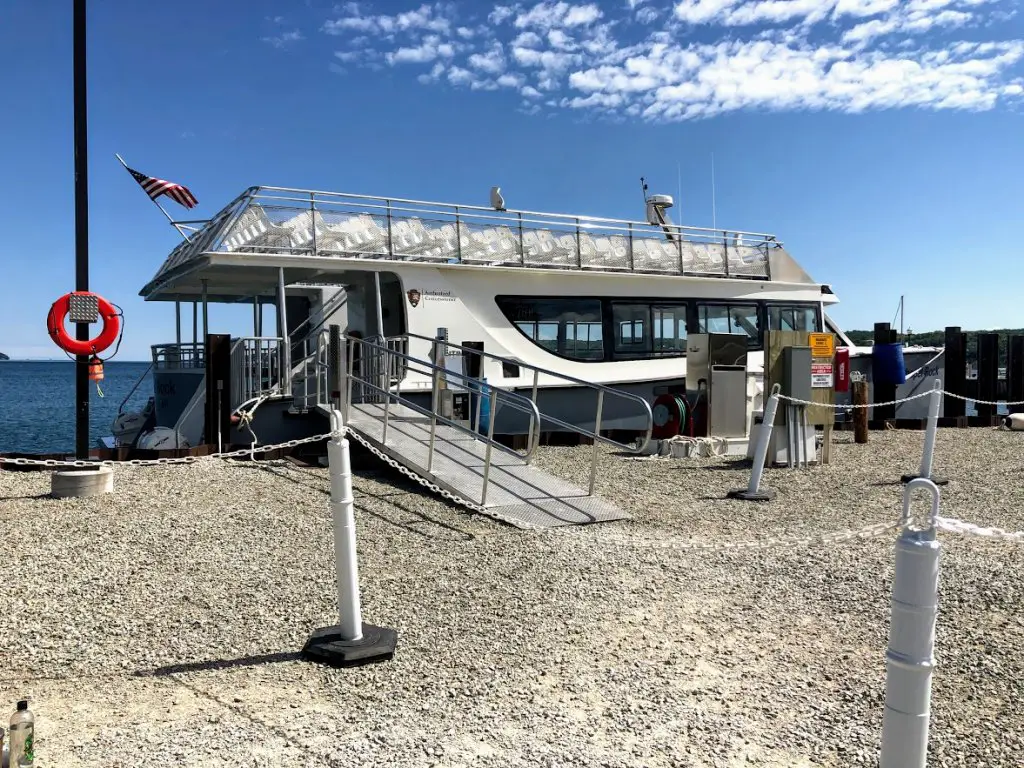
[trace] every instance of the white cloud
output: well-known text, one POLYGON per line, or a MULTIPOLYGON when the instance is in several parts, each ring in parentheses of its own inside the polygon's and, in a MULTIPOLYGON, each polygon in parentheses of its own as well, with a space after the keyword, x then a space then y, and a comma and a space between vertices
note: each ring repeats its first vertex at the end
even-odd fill
POLYGON ((451 58, 454 54, 454 49, 451 44, 441 42, 438 36, 428 36, 420 45, 412 47, 402 47, 385 55, 385 59, 389 64, 412 63, 425 63, 433 61, 438 58, 451 58))
POLYGON ((662 122, 695 119, 741 110, 824 110, 848 112, 909 107, 984 111, 1006 101, 1024 102, 1024 40, 1007 39, 1007 8, 1018 0, 621 0, 616 5, 546 0, 493 5, 463 0, 420 4, 416 9, 390 15, 367 13, 363 4, 349 4, 341 16, 323 24, 324 33, 345 37, 345 50, 336 52, 336 61, 368 68, 405 65, 418 82, 433 87, 455 86, 476 91, 515 90, 525 113, 571 110, 579 113, 662 122), (974 41, 949 41, 950 31, 970 26, 974 41))
POLYGON ((276 48, 284 48, 290 44, 295 43, 304 39, 304 37, 299 30, 295 30, 284 32, 279 35, 263 37, 262 40, 276 48))
POLYGON ((483 53, 472 54, 468 57, 467 62, 471 68, 490 74, 495 75, 502 73, 505 69, 506 64, 501 43, 495 42, 487 52, 483 53))
POLYGON ((517 14, 514 24, 518 28, 535 27, 544 30, 560 27, 572 27, 590 24, 604 16, 602 12, 593 2, 583 5, 571 5, 566 2, 539 2, 527 11, 517 14))

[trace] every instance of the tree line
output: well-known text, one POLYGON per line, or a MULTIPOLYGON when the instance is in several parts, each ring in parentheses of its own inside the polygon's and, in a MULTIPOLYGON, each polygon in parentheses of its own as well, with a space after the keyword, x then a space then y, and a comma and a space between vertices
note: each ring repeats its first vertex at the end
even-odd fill
MULTIPOLYGON (((1013 335, 1024 335, 1024 329, 998 329, 996 330, 987 330, 965 331, 966 343, 966 358, 968 363, 977 362, 977 339, 979 333, 999 333, 999 355, 1000 365, 1005 365, 1007 358, 1008 338, 1013 335)), ((939 330, 920 333, 916 333, 909 329, 901 338, 904 344, 913 345, 943 347, 945 342, 945 330, 939 330)), ((872 346, 874 337, 873 330, 856 330, 846 332, 851 341, 858 346, 872 346)))

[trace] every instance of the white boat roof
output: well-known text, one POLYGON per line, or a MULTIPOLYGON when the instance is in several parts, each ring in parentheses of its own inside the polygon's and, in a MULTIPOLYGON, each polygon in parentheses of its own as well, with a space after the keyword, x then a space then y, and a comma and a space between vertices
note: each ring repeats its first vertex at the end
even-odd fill
POLYGON ((324 272, 309 266, 311 256, 326 269, 343 269, 343 261, 425 262, 436 265, 572 270, 816 284, 772 234, 713 229, 584 216, 503 209, 264 186, 251 187, 207 221, 177 222, 193 226, 188 240, 175 248, 140 294, 148 300, 194 299, 201 291, 199 273, 207 280, 210 300, 237 301, 276 285, 276 269, 284 265, 298 281, 324 272))

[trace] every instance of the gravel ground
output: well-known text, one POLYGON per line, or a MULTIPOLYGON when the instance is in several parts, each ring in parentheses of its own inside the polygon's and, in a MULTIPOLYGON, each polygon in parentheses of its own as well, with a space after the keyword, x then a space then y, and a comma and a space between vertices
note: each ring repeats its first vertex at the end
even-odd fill
MULTIPOLYGON (((581 766, 875 766, 880 742, 893 536, 826 546, 719 552, 673 549, 672 544, 829 532, 895 519, 900 505, 899 474, 916 469, 922 437, 920 432, 889 431, 858 447, 849 433, 837 433, 832 465, 804 470, 769 470, 764 479, 780 496, 765 506, 724 500, 724 492, 747 482, 745 461, 717 459, 642 460, 603 454, 598 490, 635 514, 632 521, 541 532, 520 531, 418 494, 417 488, 393 472, 360 470, 355 483, 364 618, 399 630, 399 650, 391 663, 338 671, 298 660, 296 654, 313 628, 336 621, 326 471, 273 462, 258 465, 209 461, 171 468, 118 468, 114 495, 86 500, 50 500, 48 473, 0 472, 0 559, 6 563, 0 609, 0 688, 11 710, 17 696, 32 696, 40 766, 581 766)), ((1024 546, 941 533, 944 551, 929 766, 1019 766, 1024 749, 1024 605, 1024 546)), ((943 498, 943 514, 1015 530, 1024 528, 1022 434, 976 429, 940 431, 935 470, 951 479, 943 498)), ((543 448, 538 465, 582 483, 590 449, 543 448)))

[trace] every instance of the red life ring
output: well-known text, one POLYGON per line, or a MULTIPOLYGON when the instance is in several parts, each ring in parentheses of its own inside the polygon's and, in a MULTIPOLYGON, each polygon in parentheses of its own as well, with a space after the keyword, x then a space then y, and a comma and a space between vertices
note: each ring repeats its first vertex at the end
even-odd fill
POLYGON ((119 314, 112 304, 100 296, 86 292, 76 292, 60 297, 50 308, 47 318, 47 329, 50 336, 58 347, 69 353, 77 355, 94 355, 107 349, 116 341, 120 327, 119 314), (79 341, 69 336, 63 323, 69 311, 70 298, 74 295, 90 295, 96 297, 98 308, 98 313, 103 322, 103 327, 98 337, 85 341, 79 341))

